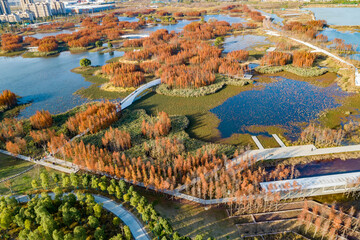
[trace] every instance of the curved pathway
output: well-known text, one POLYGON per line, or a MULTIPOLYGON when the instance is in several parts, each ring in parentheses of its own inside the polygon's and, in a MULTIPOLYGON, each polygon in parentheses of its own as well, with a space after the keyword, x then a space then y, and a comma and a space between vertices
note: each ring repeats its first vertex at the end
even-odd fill
MULTIPOLYGON (((335 56, 337 55, 331 53, 328 51, 318 47, 310 43, 298 39, 291 37, 287 37, 290 39, 297 42, 307 46, 310 48, 314 49, 314 52, 317 52, 322 53, 331 57, 351 67, 355 69, 355 86, 360 86, 360 75, 358 70, 355 65, 346 61, 338 56, 335 56)), ((276 36, 284 36, 279 33, 279 32, 268 30, 265 32, 269 35, 276 36)))
MULTIPOLYGON (((149 240, 151 239, 147 233, 144 227, 140 222, 132 213, 128 211, 120 204, 108 198, 104 197, 100 195, 92 194, 95 198, 95 202, 102 204, 103 204, 103 208, 111 212, 118 217, 124 222, 124 224, 128 226, 135 240, 149 240)), ((26 195, 20 195, 18 196, 14 196, 16 200, 23 203, 28 201, 30 200, 28 196, 26 195)), ((49 195, 53 198, 54 198, 54 194, 50 193, 49 195)))
POLYGON ((159 78, 160 79, 156 79, 141 86, 131 93, 121 101, 121 110, 126 108, 132 104, 135 100, 138 95, 147 89, 148 89, 155 86, 159 85, 161 83, 161 79, 159 78))

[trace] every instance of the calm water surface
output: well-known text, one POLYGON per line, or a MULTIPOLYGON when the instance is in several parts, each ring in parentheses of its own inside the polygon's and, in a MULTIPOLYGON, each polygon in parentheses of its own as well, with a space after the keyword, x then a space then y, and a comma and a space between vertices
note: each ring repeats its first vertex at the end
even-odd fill
POLYGON ((329 25, 344 25, 349 26, 360 25, 360 8, 359 8, 337 7, 339 8, 304 8, 313 12, 317 20, 326 20, 329 25))
POLYGON ((263 87, 261 88, 243 92, 227 100, 221 105, 216 107, 211 110, 221 121, 218 127, 223 138, 229 137, 235 133, 251 133, 245 128, 254 125, 270 126, 277 125, 281 125, 289 128, 293 134, 297 134, 300 130, 297 123, 308 122, 316 118, 318 113, 325 109, 332 108, 339 106, 335 97, 345 96, 345 93, 341 91, 338 87, 334 85, 326 88, 318 87, 305 82, 278 77, 278 81, 266 84, 256 84, 263 87))
MULTIPOLYGON (((0 57, 0 65, 1 69, 0 80, 0 91, 8 89, 22 97, 22 102, 32 102, 32 105, 21 111, 20 117, 28 117, 34 114, 38 110, 44 109, 49 111, 54 114, 63 112, 87 101, 87 99, 83 99, 72 93, 83 87, 87 87, 92 84, 85 81, 81 75, 70 72, 70 70, 78 66, 80 59, 85 57, 90 59, 93 65, 104 65, 107 60, 116 57, 122 56, 123 52, 114 52, 112 55, 108 53, 103 54, 87 52, 76 54, 72 54, 69 52, 62 52, 59 56, 44 58, 22 58, 21 56, 15 57, 0 57)), ((164 28, 178 32, 182 30, 184 26, 195 20, 184 20, 172 25, 159 25, 146 28, 140 31, 140 33, 147 33, 164 28)), ((246 22, 243 18, 224 15, 203 16, 205 21, 216 19, 220 21, 228 21, 229 23, 242 22, 246 22)), ((51 36, 63 33, 71 33, 73 30, 64 30, 52 33, 40 33, 31 36, 41 38, 45 36, 51 36)), ((137 18, 119 17, 119 21, 128 21, 132 22, 140 20, 137 18)))
POLYGON ((261 44, 266 44, 270 42, 264 36, 252 35, 238 35, 236 36, 232 36, 225 38, 224 45, 223 43, 224 50, 223 52, 227 53, 233 51, 250 48, 251 47, 261 44))
POLYGON ((331 41, 336 38, 342 39, 344 40, 346 44, 351 44, 357 47, 357 51, 360 51, 360 34, 359 32, 355 32, 345 31, 345 32, 330 28, 325 28, 324 30, 320 32, 322 34, 328 37, 328 40, 331 41))
POLYGON ((90 58, 93 66, 105 64, 106 60, 123 55, 123 52, 118 52, 101 54, 96 52, 85 52, 77 54, 72 54, 69 52, 62 52, 59 56, 47 58, 22 58, 21 56, 15 57, 0 57, 1 72, 0 77, 0 90, 8 89, 14 92, 18 95, 22 97, 21 102, 33 102, 31 106, 20 112, 20 117, 28 117, 34 114, 38 110, 44 109, 49 111, 54 114, 66 111, 87 101, 72 93, 83 87, 87 87, 92 84, 85 81, 81 74, 72 73, 70 70, 79 66, 79 61, 83 58, 90 58))
POLYGON ((47 33, 38 33, 31 35, 27 35, 33 37, 34 37, 38 39, 40 39, 44 37, 51 36, 55 36, 59 34, 70 34, 78 30, 77 28, 72 30, 65 29, 60 31, 47 33))

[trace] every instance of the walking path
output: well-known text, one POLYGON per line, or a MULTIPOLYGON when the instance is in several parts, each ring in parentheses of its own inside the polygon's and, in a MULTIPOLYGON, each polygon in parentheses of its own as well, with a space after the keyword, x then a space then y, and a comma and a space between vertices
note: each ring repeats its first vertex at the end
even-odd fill
MULTIPOLYGON (((267 191, 274 192, 286 192, 293 191, 297 197, 301 195, 302 196, 311 196, 331 194, 337 193, 341 193, 351 191, 354 189, 358 189, 360 185, 360 172, 350 172, 352 173, 331 174, 333 175, 318 176, 302 178, 287 180, 264 182, 260 183, 261 188, 267 191)), ((294 194, 290 194, 294 196, 294 194)))
POLYGON ((135 100, 137 96, 143 92, 145 90, 158 85, 161 83, 161 79, 159 78, 160 79, 156 79, 141 86, 131 93, 121 101, 121 109, 124 109, 131 105, 135 100))
MULTIPOLYGON (((358 70, 353 64, 348 62, 336 55, 329 52, 310 43, 298 39, 291 37, 287 37, 290 39, 297 42, 307 46, 315 50, 315 52, 319 52, 329 56, 351 67, 355 69, 355 84, 356 86, 360 86, 360 75, 358 70)), ((269 30, 265 32, 269 35, 276 36, 282 36, 281 34, 275 31, 271 31, 269 30)))
POLYGON ((121 38, 142 38, 149 37, 149 34, 129 34, 125 35, 122 35, 121 38))
POLYGON ((75 167, 68 168, 67 165, 69 164, 65 164, 63 160, 59 160, 59 162, 57 166, 55 162, 54 163, 50 163, 45 161, 46 158, 44 158, 38 161, 36 161, 27 156, 21 155, 20 154, 16 155, 4 150, 1 150, 0 148, 0 153, 11 156, 27 161, 47 167, 49 167, 62 172, 69 173, 76 173, 78 170, 78 166, 77 168, 75 167), (63 162, 60 162, 61 161, 63 162))
MULTIPOLYGON (((132 213, 128 211, 120 204, 108 198, 104 197, 100 195, 92 194, 95 198, 95 202, 102 204, 103 204, 103 208, 111 212, 118 217, 124 222, 124 224, 128 226, 135 240, 150 240, 150 238, 146 231, 144 227, 139 221, 132 213)), ((14 196, 16 200, 23 203, 28 201, 30 200, 28 196, 26 195, 21 195, 17 196, 14 196)), ((51 198, 54 198, 54 194, 50 193, 51 198)))

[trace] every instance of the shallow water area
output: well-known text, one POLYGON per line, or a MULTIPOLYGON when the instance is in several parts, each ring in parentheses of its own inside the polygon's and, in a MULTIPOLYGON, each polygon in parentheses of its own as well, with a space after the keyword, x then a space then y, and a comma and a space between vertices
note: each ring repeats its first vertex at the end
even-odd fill
POLYGON ((228 99, 222 104, 214 108, 210 111, 216 115, 221 121, 218 127, 221 133, 221 138, 227 138, 236 133, 244 133, 257 134, 248 130, 248 127, 255 126, 282 126, 289 130, 287 137, 292 138, 296 137, 301 130, 298 125, 304 122, 308 122, 317 118, 318 114, 322 111, 329 108, 334 108, 340 105, 336 99, 347 95, 345 92, 341 91, 339 87, 334 84, 328 87, 318 87, 307 82, 294 80, 282 77, 275 77, 277 81, 269 83, 256 83, 252 90, 242 92, 235 96, 228 99))
POLYGON ((226 53, 233 51, 247 49, 253 47, 257 45, 266 44, 270 43, 266 38, 265 36, 254 35, 248 34, 250 35, 241 35, 226 37, 223 45, 224 49, 223 52, 226 53))

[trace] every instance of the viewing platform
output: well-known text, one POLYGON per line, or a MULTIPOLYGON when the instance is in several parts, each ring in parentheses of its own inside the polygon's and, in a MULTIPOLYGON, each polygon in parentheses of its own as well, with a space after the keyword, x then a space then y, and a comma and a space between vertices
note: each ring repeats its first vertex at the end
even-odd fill
POLYGON ((310 177, 301 178, 288 180, 265 182, 260 183, 261 189, 274 193, 279 191, 282 195, 286 194, 291 198, 313 196, 330 194, 341 193, 354 190, 359 189, 360 185, 360 172, 344 173, 310 177))

